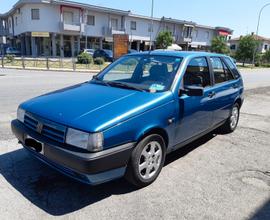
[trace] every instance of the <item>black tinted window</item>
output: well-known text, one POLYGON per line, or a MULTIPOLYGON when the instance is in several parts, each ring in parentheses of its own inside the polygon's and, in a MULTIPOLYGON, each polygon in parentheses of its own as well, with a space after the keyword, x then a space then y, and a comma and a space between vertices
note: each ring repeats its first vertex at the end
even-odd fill
POLYGON ((234 76, 233 76, 231 71, 223 61, 222 60, 224 70, 225 72, 226 77, 226 81, 233 80, 234 78, 234 76))
POLYGON ((240 76, 240 75, 235 65, 230 58, 227 57, 223 59, 225 60, 225 61, 227 65, 228 65, 232 72, 235 78, 239 78, 240 76))
POLYGON ((100 50, 97 50, 94 52, 95 56, 101 55, 100 54, 100 50))
POLYGON ((220 58, 216 57, 211 57, 213 58, 210 58, 213 69, 215 82, 216 84, 228 81, 233 79, 232 73, 230 71, 227 67, 222 61, 220 58))
POLYGON ((208 65, 207 61, 205 57, 198 57, 200 58, 195 58, 191 60, 187 68, 186 72, 184 76, 184 84, 185 86, 190 85, 206 87, 211 85, 209 68, 208 65))

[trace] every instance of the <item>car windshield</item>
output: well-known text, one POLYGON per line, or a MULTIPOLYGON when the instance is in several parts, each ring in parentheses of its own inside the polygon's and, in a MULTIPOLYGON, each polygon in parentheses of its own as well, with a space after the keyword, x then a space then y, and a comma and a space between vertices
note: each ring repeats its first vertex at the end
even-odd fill
POLYGON ((92 82, 97 83, 101 83, 107 86, 124 87, 128 89, 132 89, 144 91, 148 91, 153 93, 158 92, 163 92, 169 90, 175 77, 177 71, 182 61, 182 58, 178 57, 163 56, 153 55, 133 55, 129 56, 126 56, 120 59, 111 65, 98 75, 94 78, 92 82))
POLYGON ((113 54, 111 50, 104 50, 109 56, 113 56, 113 54))

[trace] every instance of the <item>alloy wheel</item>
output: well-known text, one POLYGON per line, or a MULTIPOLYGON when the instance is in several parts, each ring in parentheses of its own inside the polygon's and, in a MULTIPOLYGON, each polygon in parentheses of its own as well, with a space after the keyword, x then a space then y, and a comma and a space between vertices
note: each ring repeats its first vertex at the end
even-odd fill
POLYGON ((151 178, 156 174, 159 169, 161 165, 162 159, 162 148, 160 144, 156 141, 151 141, 153 142, 148 143, 143 149, 139 159, 139 168, 138 166, 140 176, 144 179, 147 180, 151 178))

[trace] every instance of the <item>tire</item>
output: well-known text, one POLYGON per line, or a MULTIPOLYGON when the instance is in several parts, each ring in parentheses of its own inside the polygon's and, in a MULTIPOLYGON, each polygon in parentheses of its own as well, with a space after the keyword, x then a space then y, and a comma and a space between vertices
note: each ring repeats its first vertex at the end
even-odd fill
POLYGON ((132 153, 127 169, 125 177, 127 180, 129 182, 135 186, 140 188, 145 187, 153 183, 159 175, 164 164, 166 153, 166 148, 164 140, 160 135, 153 134, 146 137, 138 143, 132 153))
POLYGON ((229 117, 224 124, 220 127, 220 131, 224 133, 230 133, 234 132, 237 127, 239 119, 240 113, 240 107, 238 103, 235 103, 232 108, 230 112, 230 116, 229 117))

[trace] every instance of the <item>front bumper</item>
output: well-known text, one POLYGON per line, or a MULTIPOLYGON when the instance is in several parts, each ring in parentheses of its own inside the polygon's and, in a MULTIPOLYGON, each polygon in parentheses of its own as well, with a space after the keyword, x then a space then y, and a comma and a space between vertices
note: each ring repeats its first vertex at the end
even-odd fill
POLYGON ((73 178, 85 183, 92 185, 97 185, 123 176, 134 145, 134 143, 130 143, 118 146, 110 149, 95 153, 82 152, 68 147, 67 145, 53 141, 30 129, 18 120, 13 120, 11 123, 11 127, 13 132, 25 149, 29 151, 35 157, 57 170, 73 178), (39 153, 30 147, 25 143, 25 138, 29 136, 43 144, 43 148, 42 153, 39 153))

